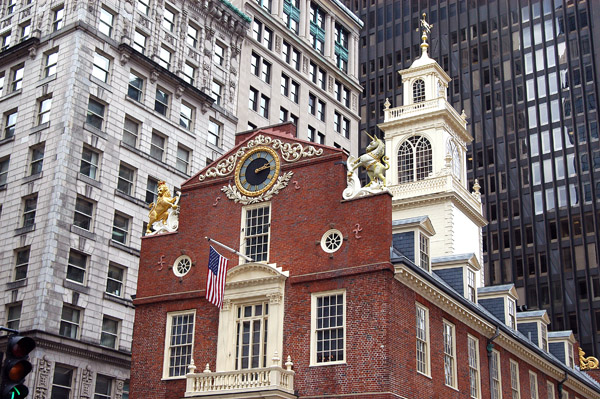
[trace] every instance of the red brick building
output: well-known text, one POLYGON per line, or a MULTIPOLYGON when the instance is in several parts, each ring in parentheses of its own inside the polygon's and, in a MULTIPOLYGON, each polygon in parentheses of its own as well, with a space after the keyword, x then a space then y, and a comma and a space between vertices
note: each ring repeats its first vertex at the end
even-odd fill
POLYGON ((544 311, 517 312, 518 295, 513 285, 481 287, 481 235, 483 220, 477 185, 471 193, 466 182, 465 149, 471 138, 466 131, 466 118, 450 108, 444 96, 449 78, 427 54, 425 42, 423 55, 404 75, 406 105, 393 110, 386 103, 385 144, 391 158, 390 189, 373 189, 371 194, 347 196, 347 156, 340 150, 294 139, 294 125, 286 124, 239 134, 235 148, 182 185, 178 232, 146 236, 142 242, 132 354, 131 397, 159 399, 191 397, 238 398, 445 398, 600 399, 600 384, 578 369, 577 345, 571 332, 548 332, 549 319, 544 311), (205 236, 241 251, 249 260, 214 245, 230 261, 222 310, 206 301, 206 286, 209 243, 205 236))

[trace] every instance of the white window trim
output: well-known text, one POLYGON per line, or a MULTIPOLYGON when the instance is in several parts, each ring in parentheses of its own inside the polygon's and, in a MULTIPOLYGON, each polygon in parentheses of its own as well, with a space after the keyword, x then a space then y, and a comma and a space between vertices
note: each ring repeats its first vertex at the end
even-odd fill
MULTIPOLYGON (((452 358, 452 379, 453 385, 444 384, 447 386, 458 390, 457 375, 457 371, 456 338, 456 329, 454 324, 443 318, 443 325, 447 325, 451 327, 452 343, 452 353, 450 354, 452 358)), ((443 330, 444 346, 445 344, 445 330, 443 330)), ((446 354, 444 347, 444 355, 446 354)))
POLYGON ((171 312, 167 313, 165 336, 164 343, 163 365, 162 376, 162 380, 171 380, 184 379, 186 378, 185 374, 181 376, 169 376, 169 372, 170 356, 169 347, 173 317, 176 316, 188 314, 192 314, 194 318, 191 347, 192 345, 192 353, 193 355, 195 340, 195 326, 197 321, 195 308, 190 310, 171 312))
MULTIPOLYGON (((246 226, 247 215, 247 211, 254 209, 265 207, 269 207, 269 231, 267 234, 267 253, 266 260, 260 261, 260 263, 268 263, 269 261, 270 250, 271 236, 271 230, 272 210, 270 202, 260 202, 260 203, 242 207, 241 224, 240 239, 240 243, 239 247, 242 254, 245 254, 246 248, 245 242, 246 234, 245 230, 246 226)), ((238 264, 246 263, 248 261, 240 255, 238 264)))
POLYGON ((548 399, 555 399, 556 397, 555 389, 554 385, 551 381, 547 381, 547 395, 548 399))
POLYGON ((335 365, 346 364, 348 355, 347 348, 347 321, 346 317, 347 313, 346 306, 347 308, 346 292, 345 288, 340 290, 335 290, 315 293, 311 293, 311 328, 310 351, 310 367, 317 367, 335 365), (331 362, 317 363, 316 358, 316 331, 317 299, 320 297, 338 295, 343 294, 343 337, 344 347, 343 345, 344 360, 331 362))
MULTIPOLYGON (((502 388, 503 390, 502 383, 501 366, 501 362, 500 353, 496 350, 492 350, 492 362, 495 355, 496 356, 497 356, 498 363, 497 367, 498 375, 498 379, 497 377, 499 388, 499 396, 495 399, 502 399, 502 388)), ((492 392, 492 387, 490 387, 490 392, 492 392)))
MULTIPOLYGON (((477 377, 477 391, 478 395, 476 396, 470 396, 475 399, 480 399, 481 397, 481 369, 480 362, 479 343, 479 339, 469 334, 468 335, 468 340, 473 340, 475 344, 476 367, 477 377)), ((470 375, 469 377, 469 385, 470 383, 470 375)), ((470 389, 470 384, 469 386, 469 391, 470 389)))
POLYGON ((529 371, 530 392, 530 395, 531 399, 539 399, 539 386, 537 376, 537 374, 531 371, 529 371), (532 382, 535 386, 535 395, 531 388, 532 386, 532 382))
MULTIPOLYGON (((430 352, 431 354, 430 347, 430 328, 429 309, 423 305, 415 301, 416 306, 415 311, 415 338, 416 336, 416 329, 417 325, 416 320, 416 308, 419 308, 425 311, 425 323, 426 345, 426 357, 425 361, 426 365, 426 373, 424 373, 415 368, 419 374, 424 375, 431 378, 431 361, 430 352)), ((417 361, 415 356, 415 367, 417 361)), ((415 349, 415 355, 416 353, 416 347, 415 349)))
POLYGON ((506 298, 505 309, 505 317, 506 323, 505 323, 509 328, 513 328, 515 331, 517 328, 517 322, 516 315, 517 311, 516 306, 516 301, 513 299, 509 297, 506 298), (512 318, 509 312, 509 305, 512 301, 513 305, 513 307, 514 313, 512 318), (514 326, 511 326, 510 320, 512 319, 514 326))
POLYGON ((511 359, 510 358, 511 378, 511 392, 513 396, 512 397, 514 398, 514 391, 515 389, 518 395, 517 398, 520 398, 520 390, 521 392, 520 382, 519 365, 515 360, 511 359), (516 371, 516 380, 513 380, 512 369, 513 365, 515 367, 516 371), (515 383, 516 381, 516 385, 515 387, 515 383))

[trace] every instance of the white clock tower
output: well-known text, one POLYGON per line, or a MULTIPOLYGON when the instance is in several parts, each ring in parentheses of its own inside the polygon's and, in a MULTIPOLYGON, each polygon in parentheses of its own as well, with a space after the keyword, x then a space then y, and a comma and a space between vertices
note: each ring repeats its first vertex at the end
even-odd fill
POLYGON ((469 191, 466 172, 466 146, 473 140, 466 128, 466 115, 458 113, 447 100, 447 89, 450 78, 435 60, 431 59, 428 54, 427 34, 431 26, 423 19, 421 23, 423 30, 422 54, 408 69, 399 71, 403 79, 403 105, 393 108, 386 99, 384 122, 378 126, 384 133, 387 156, 391 159, 386 179, 393 196, 393 216, 395 221, 427 216, 431 222, 434 232, 430 239, 431 268, 435 269, 434 259, 465 254, 473 254, 482 266, 482 241, 481 228, 487 224, 482 214, 482 206, 477 181, 473 185, 473 192, 469 191))

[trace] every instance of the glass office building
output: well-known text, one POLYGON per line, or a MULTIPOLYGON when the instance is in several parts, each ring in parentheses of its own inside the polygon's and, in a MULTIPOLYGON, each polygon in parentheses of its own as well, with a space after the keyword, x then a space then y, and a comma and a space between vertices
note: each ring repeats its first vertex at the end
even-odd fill
MULTIPOLYGON (((594 48, 600 41, 600 10, 591 1, 543 0, 534 1, 480 0, 424 0, 418 1, 346 0, 346 5, 366 23, 359 41, 359 77, 364 90, 361 100, 361 130, 381 134, 376 125, 382 122, 384 104, 387 98, 393 107, 401 105, 402 83, 397 71, 408 67, 420 54, 419 20, 424 12, 432 28, 430 53, 451 77, 449 99, 455 108, 466 112, 473 140, 468 158, 470 185, 476 179, 482 187, 484 211, 490 224, 484 229, 485 284, 516 283, 520 304, 532 309, 548 309, 553 330, 572 329, 588 355, 600 356, 600 279, 598 266, 600 185, 600 145, 598 135, 599 52, 594 48)), ((367 144, 367 136, 361 138, 361 149, 367 144)))

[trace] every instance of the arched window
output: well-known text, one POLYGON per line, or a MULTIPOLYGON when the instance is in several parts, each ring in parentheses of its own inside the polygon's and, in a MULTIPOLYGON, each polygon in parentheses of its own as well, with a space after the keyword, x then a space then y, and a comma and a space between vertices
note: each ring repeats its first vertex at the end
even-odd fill
POLYGON ((413 84, 413 103, 417 103, 425 101, 425 84, 423 80, 421 79, 417 79, 413 84))
POLYGON ((401 144, 398 153, 398 169, 399 183, 421 180, 429 176, 432 171, 432 155, 431 144, 425 137, 419 136, 413 136, 401 144))

